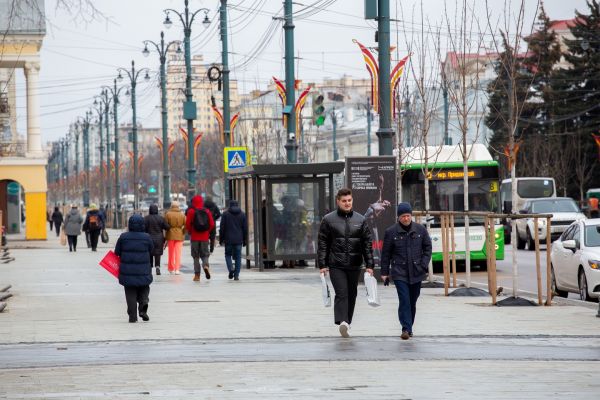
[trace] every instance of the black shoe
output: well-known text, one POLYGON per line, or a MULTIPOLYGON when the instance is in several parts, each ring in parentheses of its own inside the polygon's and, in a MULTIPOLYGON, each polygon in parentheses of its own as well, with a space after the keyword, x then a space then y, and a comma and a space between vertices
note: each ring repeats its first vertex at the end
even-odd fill
POLYGON ((156 267, 156 275, 161 275, 161 272, 159 267, 156 267))
POLYGON ((135 323, 137 322, 137 318, 133 317, 134 318, 130 317, 129 319, 129 323, 135 323))
POLYGON ((234 277, 234 272, 229 272, 228 278, 231 279, 235 278, 234 277))
POLYGON ((234 279, 235 281, 239 281, 239 277, 237 276, 235 276, 234 279))
POLYGON ((207 280, 211 278, 211 273, 210 275, 209 267, 203 267, 204 272, 207 280))
POLYGON ((413 333, 411 332, 409 332, 409 337, 413 338, 411 337, 413 337, 413 333))
POLYGON ((72 248, 71 249, 70 247, 69 252, 72 252, 72 248))
POLYGON ((144 314, 140 314, 140 316, 142 319, 142 320, 147 322, 148 320, 149 322, 149 317, 145 312, 144 314))

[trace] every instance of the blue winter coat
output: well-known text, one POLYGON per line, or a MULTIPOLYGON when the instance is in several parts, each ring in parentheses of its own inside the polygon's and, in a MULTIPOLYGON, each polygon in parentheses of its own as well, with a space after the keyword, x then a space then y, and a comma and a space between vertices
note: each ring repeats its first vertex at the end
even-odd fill
POLYGON ((386 229, 385 233, 381 259, 381 275, 386 276, 391 275, 392 280, 400 280, 411 284, 418 283, 425 279, 432 253, 432 246, 431 239, 425 227, 412 221, 410 230, 407 232, 397 223, 386 229))
POLYGON ((149 234, 144 232, 145 228, 144 220, 142 216, 138 214, 134 214, 128 221, 128 232, 122 233, 117 241, 115 248, 115 254, 120 256, 120 260, 119 283, 124 286, 133 286, 137 287, 149 285, 153 282, 152 271, 151 254, 153 250, 153 243, 149 234))
POLYGON ((227 245, 245 245, 248 232, 247 218, 244 212, 240 209, 237 201, 232 200, 227 211, 222 214, 220 225, 219 240, 222 245, 223 241, 227 245))

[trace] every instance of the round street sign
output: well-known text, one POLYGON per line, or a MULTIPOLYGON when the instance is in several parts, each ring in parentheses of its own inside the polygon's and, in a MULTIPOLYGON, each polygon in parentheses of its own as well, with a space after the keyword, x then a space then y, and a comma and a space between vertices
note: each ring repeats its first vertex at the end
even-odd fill
POLYGON ((20 184, 17 182, 10 182, 7 186, 7 193, 11 195, 18 195, 20 190, 20 184))

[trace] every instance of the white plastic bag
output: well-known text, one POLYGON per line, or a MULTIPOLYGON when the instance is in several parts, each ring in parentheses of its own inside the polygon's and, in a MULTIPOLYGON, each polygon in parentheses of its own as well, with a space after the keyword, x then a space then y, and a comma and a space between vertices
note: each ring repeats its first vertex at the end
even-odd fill
POLYGON ((320 275, 321 279, 322 293, 324 306, 327 307, 331 307, 331 295, 329 287, 327 283, 327 281, 324 274, 322 272, 320 275))
POLYGON ((370 306, 376 307, 380 306, 380 299, 379 294, 377 288, 377 280, 366 271, 364 274, 364 280, 366 291, 367 297, 367 301, 370 306))

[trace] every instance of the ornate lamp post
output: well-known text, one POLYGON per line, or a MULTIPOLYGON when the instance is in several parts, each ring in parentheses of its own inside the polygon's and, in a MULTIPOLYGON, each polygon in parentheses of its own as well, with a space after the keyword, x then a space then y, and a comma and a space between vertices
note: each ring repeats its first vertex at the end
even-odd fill
POLYGON ((162 140, 163 180, 163 209, 169 207, 171 202, 170 197, 170 185, 169 162, 168 149, 169 145, 168 140, 168 128, 167 119, 168 119, 166 87, 166 56, 171 46, 177 45, 176 53, 179 54, 181 53, 180 41, 172 41, 166 44, 164 40, 164 32, 160 33, 161 38, 160 43, 148 40, 144 41, 145 46, 142 52, 144 56, 148 56, 150 52, 148 48, 148 44, 153 45, 159 55, 160 65, 161 108, 162 124, 162 140))
POLYGON ((134 195, 134 209, 138 209, 139 201, 138 162, 137 131, 136 108, 136 89, 137 81, 141 73, 145 72, 144 78, 147 82, 150 78, 148 74, 149 70, 146 68, 136 71, 134 62, 132 59, 131 66, 131 71, 122 68, 118 68, 119 74, 117 78, 119 80, 123 79, 122 73, 126 73, 130 81, 131 93, 132 121, 133 151, 134 175, 133 179, 134 195))
POLYGON ((100 174, 100 181, 101 185, 100 192, 101 203, 104 203, 106 198, 105 186, 105 182, 104 171, 102 167, 102 163, 104 158, 104 146, 102 129, 103 127, 103 109, 102 105, 98 101, 96 97, 94 100, 94 109, 98 115, 98 125, 100 140, 100 144, 99 148, 100 152, 100 160, 99 164, 100 174))
POLYGON ((185 9, 183 13, 177 11, 172 9, 164 9, 166 16, 164 21, 164 25, 168 30, 173 24, 169 16, 171 12, 178 16, 184 28, 184 43, 186 74, 186 88, 185 90, 186 100, 183 105, 183 116, 187 121, 188 143, 188 200, 189 202, 195 193, 196 181, 194 159, 194 135, 193 122, 196 118, 197 114, 196 104, 193 100, 192 88, 191 57, 190 40, 192 23, 199 12, 204 12, 204 18, 202 22, 206 28, 211 22, 207 15, 210 10, 206 8, 201 8, 191 13, 188 7, 189 1, 185 0, 185 9))

